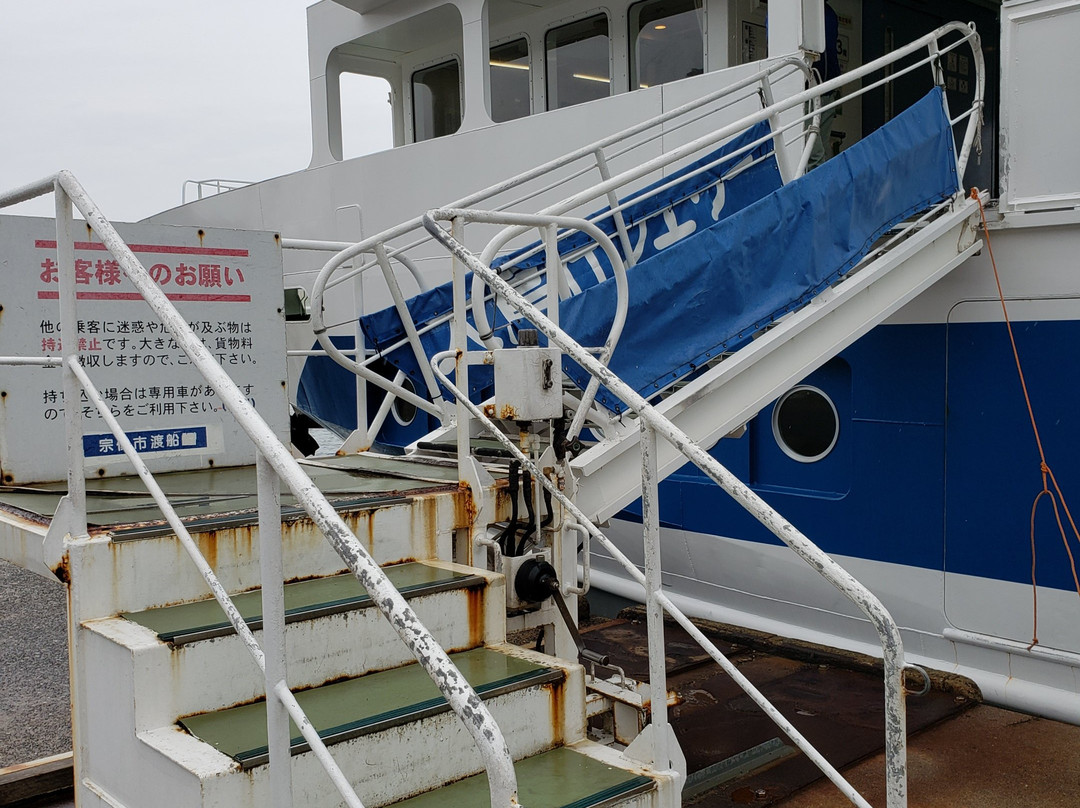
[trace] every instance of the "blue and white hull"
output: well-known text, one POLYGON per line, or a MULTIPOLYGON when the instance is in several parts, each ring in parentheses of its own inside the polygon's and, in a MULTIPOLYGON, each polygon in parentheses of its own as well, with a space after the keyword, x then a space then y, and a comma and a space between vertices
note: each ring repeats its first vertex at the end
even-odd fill
MULTIPOLYGON (((723 439, 711 453, 878 596, 903 629, 906 651, 914 662, 972 677, 990 702, 1080 723, 1080 604, 1071 557, 1080 557, 1080 543, 1060 501, 1056 503, 1065 532, 1064 544, 1049 495, 1040 497, 1034 521, 1035 565, 1032 561, 1032 505, 1044 487, 1037 450, 988 254, 972 260, 804 380, 834 401, 840 426, 834 449, 814 463, 797 462, 782 451, 772 428, 772 405, 755 416, 741 437, 723 439)), ((689 466, 661 484, 664 585, 692 615, 874 654, 878 642, 868 621, 699 472, 689 466)), ((1075 416, 1075 391, 1080 375, 1080 356, 1071 348, 1080 337, 1080 292, 1070 258, 1080 246, 1080 228, 1075 225, 1017 229, 992 226, 989 233, 1047 463, 1073 510, 1080 487, 1080 425, 1075 416)), ((637 503, 612 520, 611 531, 620 547, 640 563, 640 509, 637 503)), ((596 585, 632 598, 632 588, 596 559, 596 585)))

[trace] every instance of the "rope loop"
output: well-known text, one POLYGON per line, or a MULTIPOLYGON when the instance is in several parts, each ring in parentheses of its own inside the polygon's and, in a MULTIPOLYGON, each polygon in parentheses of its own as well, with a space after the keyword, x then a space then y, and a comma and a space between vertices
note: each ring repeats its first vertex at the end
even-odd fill
POLYGON ((1080 578, 1069 540, 1061 518, 1058 504, 1064 512, 1077 542, 1080 543, 1080 532, 1068 506, 1066 499, 1047 460, 1024 373, 997 267, 983 205, 978 189, 972 186, 969 197, 978 203, 983 231, 1005 322, 1024 399, 1027 407, 1030 423, 1040 460, 1040 472, 1042 479, 1042 489, 1036 496, 1032 504, 1030 527, 1032 595, 1033 599, 1033 638, 1028 650, 1038 644, 1038 610, 1037 601, 1035 524, 1037 507, 1043 495, 1049 497, 1060 536, 1067 554, 1077 594, 1080 595, 1080 578), (1049 488, 1048 482, 1053 484, 1053 492, 1049 488))

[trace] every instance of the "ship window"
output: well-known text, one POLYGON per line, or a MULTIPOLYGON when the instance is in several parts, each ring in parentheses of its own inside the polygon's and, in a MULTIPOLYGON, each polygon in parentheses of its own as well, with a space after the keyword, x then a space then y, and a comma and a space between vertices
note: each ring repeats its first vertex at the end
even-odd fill
POLYGON ((528 42, 524 37, 492 47, 490 51, 490 69, 491 111, 492 121, 503 122, 527 116, 530 112, 531 78, 528 42))
POLYGON ((611 92, 608 21, 606 15, 601 14, 549 30, 545 36, 547 109, 556 109, 570 106, 608 96, 611 92))
POLYGON ((820 389, 807 385, 800 385, 785 393, 774 406, 772 416, 772 426, 774 437, 782 451, 794 460, 805 463, 817 462, 827 456, 836 444, 839 432, 839 421, 836 407, 830 398, 820 389))
POLYGON ((633 88, 644 88, 702 73, 704 68, 703 0, 648 0, 629 7, 630 47, 630 72, 633 88))
POLYGON ((456 59, 415 71, 412 77, 412 101, 414 138, 417 142, 454 133, 459 129, 462 119, 460 68, 456 59))
POLYGON ((304 288, 300 287, 291 287, 284 290, 285 305, 284 310, 286 322, 301 321, 305 322, 310 321, 310 301, 304 288))
POLYGON ((385 78, 342 71, 339 78, 341 117, 342 159, 348 159, 393 147, 393 113, 390 84, 385 78))
MULTIPOLYGON (((391 410, 395 420, 402 426, 407 426, 411 424, 415 418, 418 410, 415 404, 400 398, 395 398, 392 405, 391 410)), ((409 393, 416 393, 416 389, 410 378, 406 377, 402 380, 401 386, 409 393)))

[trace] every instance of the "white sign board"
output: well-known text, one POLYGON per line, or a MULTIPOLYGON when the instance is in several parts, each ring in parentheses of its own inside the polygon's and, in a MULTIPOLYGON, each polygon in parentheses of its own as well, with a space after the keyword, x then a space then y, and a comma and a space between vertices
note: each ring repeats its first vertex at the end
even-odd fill
MULTIPOLYGON (((82 365, 143 458, 154 472, 254 463, 254 447, 104 246, 80 221, 76 224, 75 267, 78 302, 78 347, 82 365)), ((118 232, 210 351, 282 440, 288 440, 281 244, 274 233, 118 223, 118 232)), ((0 356, 60 356, 62 352, 55 223, 50 219, 1 216, 0 227, 0 356)), ((62 373, 56 368, 0 366, 0 478, 5 485, 66 479, 67 470, 62 373)), ((77 404, 82 414, 87 473, 108 476, 134 473, 109 429, 85 395, 77 404)))

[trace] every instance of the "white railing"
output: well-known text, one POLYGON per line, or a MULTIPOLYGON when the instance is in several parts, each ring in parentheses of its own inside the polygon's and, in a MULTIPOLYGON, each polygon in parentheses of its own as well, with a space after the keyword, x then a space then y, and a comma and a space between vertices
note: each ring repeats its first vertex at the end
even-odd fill
POLYGON ((672 756, 668 743, 663 631, 663 612, 674 618, 855 806, 870 808, 869 804, 843 777, 686 617, 661 590, 657 458, 657 434, 666 440, 863 612, 880 636, 885 676, 886 787, 889 808, 902 808, 907 805, 906 758, 906 720, 902 675, 906 666, 899 628, 879 600, 866 588, 621 379, 587 349, 578 344, 536 306, 530 303, 462 243, 464 223, 501 221, 506 215, 470 210, 450 209, 432 211, 424 217, 425 228, 451 252, 455 265, 455 341, 450 350, 434 356, 431 364, 441 383, 454 395, 459 409, 457 424, 459 461, 463 480, 467 473, 469 421, 476 418, 566 510, 644 588, 649 642, 653 759, 666 769, 672 756), (645 572, 641 572, 491 419, 466 396, 469 362, 486 363, 490 357, 488 351, 468 352, 464 342, 464 270, 477 275, 566 354, 615 395, 637 416, 641 442, 645 572), (441 364, 452 360, 456 384, 441 364), (453 235, 441 227, 438 221, 452 222, 453 235))
POLYGON ((192 180, 185 180, 182 187, 182 204, 188 204, 188 186, 194 186, 196 201, 209 196, 213 196, 253 184, 249 181, 221 179, 215 178, 214 179, 192 180))
MULTIPOLYGON (((280 482, 284 482, 430 676, 474 739, 488 774, 492 806, 517 807, 516 773, 504 737, 484 704, 334 509, 175 308, 72 174, 63 171, 0 196, 0 208, 54 192, 56 205, 57 255, 60 277, 60 316, 63 357, 0 357, 0 364, 63 366, 65 401, 78 401, 83 389, 111 430, 247 648, 265 678, 272 800, 282 808, 292 805, 289 717, 295 721, 349 808, 363 808, 363 804, 291 694, 285 678, 285 626, 280 514, 280 482), (76 207, 200 373, 256 446, 264 644, 259 644, 186 529, 79 362, 72 204, 76 207)), ((76 538, 87 535, 81 408, 65 407, 68 465, 69 535, 76 538)))
MULTIPOLYGON (((422 248, 430 243, 420 216, 342 249, 324 264, 312 288, 312 329, 327 355, 371 384, 447 422, 449 410, 428 367, 428 359, 418 337, 448 321, 448 316, 419 327, 413 323, 391 264, 396 261, 418 278, 422 248), (356 318, 330 324, 325 321, 324 299, 328 291, 378 266, 381 270, 406 331, 406 338, 382 349, 387 352, 409 344, 424 375, 426 399, 379 375, 370 366, 376 358, 364 359, 365 347, 359 339, 353 359, 332 344, 328 331, 356 318), (349 261, 354 263, 352 270, 340 271, 349 261)), ((771 97, 771 86, 796 74, 811 82, 811 71, 801 59, 788 57, 773 62, 741 80, 691 102, 456 201, 446 207, 473 207, 482 203, 496 211, 536 213, 526 207, 529 202, 564 189, 563 193, 582 183, 580 179, 595 171, 600 184, 573 197, 575 204, 546 207, 538 213, 560 215, 598 199, 609 205, 624 252, 630 256, 629 237, 621 218, 619 195, 651 172, 659 172, 692 153, 721 142, 726 137, 708 137, 694 141, 696 148, 680 150, 677 156, 649 161, 647 170, 634 169, 612 176, 610 165, 617 159, 638 167, 645 164, 646 147, 746 101, 761 106, 761 97, 771 97)), ((367 411, 357 408, 358 431, 367 435, 355 444, 359 448, 370 446, 379 425, 367 423, 367 411)), ((332 249, 337 244, 284 239, 283 246, 301 249, 332 249)), ((750 148, 768 140, 778 141, 779 134, 771 133, 750 148)), ((812 141, 807 140, 802 152, 808 156, 812 141)))
MULTIPOLYGON (((633 189, 649 176, 668 171, 714 147, 759 122, 769 121, 772 132, 732 154, 746 153, 771 139, 785 182, 800 176, 806 168, 822 111, 883 86, 914 71, 930 67, 934 84, 945 87, 941 59, 947 53, 967 45, 975 65, 974 103, 950 119, 951 125, 967 124, 957 155, 957 175, 963 177, 982 119, 985 72, 979 37, 973 26, 954 21, 878 59, 777 102, 773 102, 773 86, 800 70, 809 78, 807 64, 793 57, 781 58, 740 81, 455 202, 445 208, 475 208, 482 202, 492 212, 511 212, 561 216, 604 202, 609 208, 592 223, 611 218, 629 264, 634 263, 621 211, 665 190, 666 185, 632 196, 633 189), (630 160, 632 167, 614 176, 609 169, 613 160, 637 155, 642 146, 752 98, 760 97, 760 110, 655 157, 630 160), (536 212, 521 208, 525 203, 573 184, 590 171, 597 171, 600 181, 536 212), (797 168, 785 166, 786 146, 803 141, 797 168), (922 51, 926 54, 897 69, 892 66, 922 51), (824 104, 824 96, 842 90, 847 95, 824 104), (512 190, 521 194, 507 202, 500 202, 512 190)), ((428 242, 416 218, 341 250, 324 265, 312 288, 312 327, 327 355, 371 384, 405 400, 447 422, 449 409, 429 371, 419 336, 447 322, 449 315, 417 327, 408 311, 390 263, 396 260, 418 277, 417 262, 409 254, 428 242), (368 358, 361 338, 352 357, 333 346, 327 332, 341 323, 325 323, 323 305, 326 291, 378 265, 386 278, 394 305, 406 330, 406 338, 379 349, 384 353, 409 345, 425 378, 427 399, 376 373, 370 366, 378 357, 368 358), (360 265, 341 273, 342 265, 361 257, 360 265), (402 238, 412 239, 403 244, 393 243, 402 238)), ((476 277, 472 289, 472 312, 479 338, 489 347, 495 346, 484 306, 492 299, 476 277)), ((357 410, 358 431, 365 436, 352 445, 362 449, 370 446, 382 422, 368 424, 366 411, 357 410)), ((497 250, 529 229, 524 227, 505 233, 505 241, 482 256, 487 264, 497 250)), ((575 429, 580 430, 583 419, 575 418, 575 429)))

